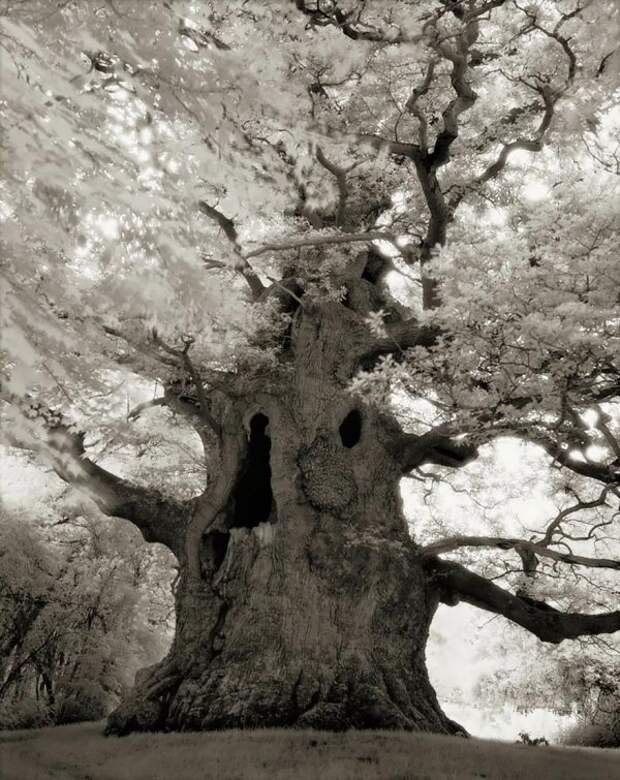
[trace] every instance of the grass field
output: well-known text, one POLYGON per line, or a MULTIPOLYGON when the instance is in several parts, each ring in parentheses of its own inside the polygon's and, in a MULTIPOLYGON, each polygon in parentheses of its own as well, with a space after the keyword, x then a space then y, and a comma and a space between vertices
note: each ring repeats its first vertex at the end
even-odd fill
POLYGON ((608 750, 524 746, 489 741, 392 732, 351 732, 340 734, 306 731, 262 730, 249 732, 231 731, 214 733, 142 734, 120 739, 102 737, 103 723, 91 723, 29 731, 0 732, 0 777, 4 780, 204 780, 242 780, 375 780, 380 777, 395 780, 466 780, 473 778, 504 780, 620 780, 620 751, 608 750))

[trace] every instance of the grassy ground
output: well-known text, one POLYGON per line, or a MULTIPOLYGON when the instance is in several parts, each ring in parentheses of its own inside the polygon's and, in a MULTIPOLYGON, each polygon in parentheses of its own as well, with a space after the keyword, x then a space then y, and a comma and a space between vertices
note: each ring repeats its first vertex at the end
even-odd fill
POLYGON ((103 737, 101 722, 29 731, 0 732, 0 777, 4 780, 202 780, 349 780, 376 780, 381 777, 396 780, 467 780, 471 778, 488 778, 494 780, 620 780, 620 755, 618 751, 551 747, 532 747, 480 740, 391 732, 352 732, 341 734, 306 731, 269 730, 248 732, 231 731, 205 734, 141 734, 121 739, 103 737))

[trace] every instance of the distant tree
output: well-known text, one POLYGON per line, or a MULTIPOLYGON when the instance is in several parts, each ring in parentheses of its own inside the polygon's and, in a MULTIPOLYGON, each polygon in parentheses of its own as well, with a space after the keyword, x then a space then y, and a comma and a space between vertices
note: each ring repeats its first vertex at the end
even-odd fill
POLYGON ((168 2, 118 0, 52 3, 29 0, 2 4, 6 166, 2 187, 6 426, 11 443, 40 451, 62 479, 88 493, 105 514, 129 519, 149 541, 166 545, 178 559, 175 639, 167 658, 137 676, 134 691, 110 717, 109 730, 283 725, 420 729, 451 733, 461 729, 442 713, 427 675, 423 653, 437 604, 464 601, 507 618, 546 642, 618 631, 620 611, 589 612, 543 601, 535 586, 545 565, 619 570, 619 560, 599 554, 597 538, 610 521, 620 476, 618 430, 618 88, 617 5, 611 0, 420 0, 168 2), (404 474, 432 480, 481 458, 501 437, 517 437, 543 450, 547 467, 586 480, 594 488, 568 487, 558 515, 522 537, 450 531, 423 543, 405 521, 399 487, 404 474), (521 568, 522 582, 511 590, 451 558, 471 549, 488 549, 521 568), (169 480, 129 462, 161 442, 169 480), (148 385, 155 390, 135 407, 123 408, 118 399, 148 385), (169 474, 171 440, 184 441, 183 467, 169 474), (580 525, 581 511, 595 507, 609 513, 603 521, 580 525), (187 473, 198 443, 203 448, 203 467, 187 473))
POLYGON ((100 522, 82 517, 72 523, 66 517, 59 532, 46 534, 26 518, 2 514, 0 526, 0 727, 10 728, 102 718, 130 686, 133 675, 140 666, 157 659, 165 648, 167 610, 171 604, 171 593, 167 591, 165 577, 170 572, 169 563, 156 549, 150 555, 135 539, 129 529, 115 529, 102 536, 100 522), (153 579, 157 576, 163 580, 160 593, 153 579))
POLYGON ((620 742, 620 684, 617 679, 619 647, 598 637, 588 637, 564 643, 559 647, 548 646, 536 649, 532 642, 517 635, 514 630, 507 628, 497 646, 489 649, 505 659, 506 667, 491 674, 484 674, 477 683, 476 693, 482 707, 494 710, 505 705, 527 714, 537 709, 548 710, 562 716, 571 716, 576 722, 562 738, 570 744, 588 744, 604 747, 618 746, 620 742), (527 664, 534 656, 537 662, 527 664))

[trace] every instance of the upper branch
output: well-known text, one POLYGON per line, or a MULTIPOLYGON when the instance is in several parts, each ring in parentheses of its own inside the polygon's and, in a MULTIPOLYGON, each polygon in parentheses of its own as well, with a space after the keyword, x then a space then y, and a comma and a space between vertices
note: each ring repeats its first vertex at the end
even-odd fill
MULTIPOLYGON (((428 122, 424 113, 419 107, 418 102, 421 97, 427 94, 432 84, 436 62, 435 60, 431 60, 428 64, 425 74, 420 84, 412 89, 411 94, 405 104, 405 111, 413 116, 417 119, 419 124, 418 135, 420 146, 423 154, 426 154, 428 150, 428 122)), ((395 135, 397 136, 400 117, 395 126, 395 135)))
POLYGON ((421 435, 400 432, 395 435, 392 444, 392 454, 401 466, 403 473, 407 473, 425 464, 432 464, 455 468, 463 466, 475 459, 478 454, 477 448, 466 441, 456 439, 440 426, 421 435))
POLYGON ((449 159, 449 148, 458 137, 459 133, 459 117, 466 111, 472 108, 477 98, 477 94, 472 88, 469 83, 468 57, 470 48, 478 38, 479 33, 478 16, 467 13, 461 30, 456 39, 456 45, 453 47, 437 36, 432 44, 434 49, 445 59, 449 60, 452 64, 450 79, 455 95, 442 113, 442 127, 437 136, 433 150, 429 157, 428 163, 435 169, 447 163, 449 159))
POLYGON ((337 211, 335 221, 336 227, 340 227, 344 221, 346 204, 347 199, 349 194, 346 179, 349 169, 339 166, 328 159, 325 155, 321 147, 317 147, 316 154, 318 162, 330 173, 335 177, 339 195, 337 211))
POLYGON ((497 177, 504 169, 512 152, 519 151, 539 152, 543 147, 544 139, 553 119, 557 97, 547 85, 538 86, 530 85, 541 97, 544 105, 543 115, 537 129, 533 135, 529 137, 524 136, 503 144, 497 158, 485 168, 483 172, 464 188, 457 192, 450 200, 451 209, 455 209, 463 196, 465 189, 480 186, 497 177))
POLYGON ((552 438, 538 433, 532 436, 524 436, 530 441, 538 444, 560 465, 578 474, 598 481, 604 484, 613 485, 620 482, 620 463, 616 460, 610 464, 601 464, 585 460, 576 460, 573 456, 570 448, 565 448, 552 438))
POLYGON ((595 635, 614 632, 620 630, 620 611, 598 614, 564 613, 541 602, 539 603, 513 594, 475 573, 456 563, 431 558, 427 563, 427 569, 438 586, 441 600, 453 606, 460 599, 474 606, 503 616, 534 634, 542 641, 556 644, 566 639, 572 639, 586 635, 595 635))
MULTIPOLYGON (((536 31, 556 41, 561 47, 567 59, 567 75, 563 87, 553 89, 544 77, 533 75, 530 80, 523 78, 509 80, 517 81, 535 92, 543 103, 543 113, 538 126, 531 136, 521 136, 511 141, 502 143, 499 153, 495 160, 487 166, 483 172, 453 194, 449 204, 452 210, 457 208, 467 189, 474 189, 496 178, 504 169, 512 153, 518 151, 540 152, 543 147, 545 138, 553 120, 556 104, 567 91, 575 79, 577 68, 576 56, 570 45, 570 41, 560 33, 560 29, 565 22, 581 13, 585 7, 579 4, 571 13, 563 14, 553 30, 548 30, 538 24, 535 11, 521 6, 514 0, 515 7, 527 16, 527 25, 519 34, 524 35, 536 31)), ((532 107, 528 106, 521 109, 513 109, 501 124, 510 126, 519 114, 524 113, 532 107)))
MULTIPOLYGON (((265 289, 259 277, 249 263, 246 257, 241 254, 241 249, 238 239, 238 234, 233 221, 218 210, 204 201, 199 201, 199 208, 205 215, 217 223, 231 245, 238 261, 232 268, 243 276, 252 291, 254 298, 259 298, 265 289)), ((228 267, 226 263, 209 259, 205 259, 206 265, 212 267, 219 267, 223 268, 228 267)))
POLYGON ((409 36, 394 25, 390 30, 383 30, 362 20, 363 4, 359 10, 343 11, 334 0, 326 0, 323 4, 318 0, 312 7, 304 0, 294 0, 296 6, 299 11, 309 18, 309 27, 334 27, 340 30, 344 35, 352 40, 361 40, 389 44, 409 42, 416 40, 414 36, 409 36))
MULTIPOLYGON (((442 123, 431 152, 424 149, 413 157, 417 176, 429 211, 429 221, 419 256, 421 266, 423 305, 426 310, 436 308, 440 302, 437 280, 427 273, 426 267, 432 258, 435 247, 446 244, 448 226, 453 218, 455 208, 447 202, 438 178, 438 170, 449 162, 451 146, 459 136, 459 121, 462 114, 472 108, 478 97, 469 82, 469 68, 468 59, 471 46, 475 43, 479 35, 478 9, 470 3, 470 10, 463 13, 461 26, 453 45, 446 40, 437 26, 429 25, 429 41, 438 58, 443 58, 451 63, 450 79, 454 96, 442 112, 442 123)), ((424 115, 417 109, 417 99, 431 87, 435 65, 431 62, 428 67, 425 78, 419 88, 414 91, 407 104, 409 110, 417 117, 420 124, 420 138, 423 148, 427 143, 427 127, 424 115)))
POLYGON ((303 238, 298 238, 294 237, 286 241, 267 243, 245 254, 245 259, 253 258, 267 252, 276 252, 307 247, 365 242, 369 242, 377 240, 384 240, 393 243, 397 240, 397 236, 386 231, 369 231, 362 233, 349 233, 303 238))

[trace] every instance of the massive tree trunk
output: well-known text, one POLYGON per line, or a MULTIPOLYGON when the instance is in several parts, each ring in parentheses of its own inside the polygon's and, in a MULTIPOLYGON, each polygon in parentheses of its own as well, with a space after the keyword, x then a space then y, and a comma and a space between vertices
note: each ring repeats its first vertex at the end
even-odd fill
MULTIPOLYGON (((154 345, 185 373, 181 393, 175 383, 168 388, 162 402, 188 415, 214 458, 205 492, 186 503, 122 480, 85 457, 82 437, 52 415, 47 453, 60 477, 89 492, 105 513, 126 518, 138 527, 147 541, 164 543, 178 558, 180 574, 176 594, 176 637, 166 659, 137 675, 135 687, 109 719, 107 732, 121 734, 136 730, 275 726, 403 728, 456 734, 462 729, 441 711, 426 671, 424 654, 430 623, 439 601, 453 605, 461 599, 509 619, 548 642, 620 630, 620 611, 598 614, 565 613, 520 594, 513 594, 460 565, 436 557, 443 548, 474 543, 559 558, 546 544, 511 539, 455 538, 420 548, 410 536, 402 509, 398 485, 403 474, 424 463, 458 467, 476 456, 476 446, 443 424, 421 434, 404 433, 394 418, 350 394, 350 378, 382 355, 433 342, 436 332, 401 318, 363 262, 348 270, 345 301, 314 302, 285 279, 266 291, 296 305, 275 367, 240 366, 234 374, 221 375, 196 367, 188 356, 191 340, 181 349, 170 347, 153 334, 154 345), (383 309, 385 334, 373 334, 367 323, 368 314, 383 309)), ((617 561, 598 561, 602 565, 617 569, 617 561)), ((576 564, 587 559, 568 556, 576 564)), ((599 477, 607 485, 607 471, 599 477)))
POLYGON ((427 675, 424 650, 437 599, 408 532, 398 491, 403 468, 394 455, 394 423, 353 398, 346 386, 367 346, 369 334, 354 304, 371 287, 361 280, 349 287, 349 307, 336 303, 298 309, 292 329, 290 363, 277 379, 253 382, 247 394, 230 402, 222 422, 223 448, 222 470, 203 498, 195 503, 178 556, 182 569, 176 597, 177 634, 167 659, 139 675, 133 692, 110 717, 108 730, 118 734, 139 728, 212 729, 226 727, 301 726, 331 729, 354 727, 415 729, 453 733, 461 728, 442 713, 427 675))

